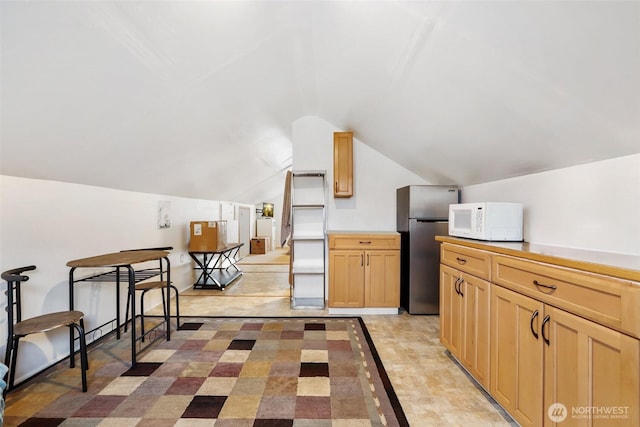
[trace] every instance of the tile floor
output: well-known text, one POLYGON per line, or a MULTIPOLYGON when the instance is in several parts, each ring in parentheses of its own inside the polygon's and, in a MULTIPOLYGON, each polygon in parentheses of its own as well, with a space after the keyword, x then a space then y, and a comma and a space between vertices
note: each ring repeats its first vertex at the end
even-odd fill
MULTIPOLYGON (((411 426, 517 426, 468 376, 456 363, 452 361, 439 342, 439 325, 437 316, 412 316, 405 313, 398 315, 376 315, 362 316, 364 320, 411 426)), ((180 294, 181 315, 190 316, 330 316, 326 310, 291 310, 289 303, 288 265, 240 265, 245 274, 223 291, 187 289, 180 294)), ((12 401, 17 401, 22 389, 17 389, 12 399, 8 399, 8 412, 12 401)), ((150 313, 161 314, 161 308, 157 307, 150 313)))

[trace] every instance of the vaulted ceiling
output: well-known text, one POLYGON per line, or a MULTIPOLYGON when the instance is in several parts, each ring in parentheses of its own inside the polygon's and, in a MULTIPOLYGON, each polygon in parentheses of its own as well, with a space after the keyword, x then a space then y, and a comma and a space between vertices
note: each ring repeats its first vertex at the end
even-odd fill
POLYGON ((1 174, 72 182, 152 193, 252 203, 262 200, 267 187, 282 184, 282 172, 292 165, 291 123, 305 115, 319 116, 341 129, 352 129, 359 140, 432 183, 473 184, 640 152, 640 2, 594 1, 371 1, 351 2, 329 1, 34 1, 1 1, 1 174))

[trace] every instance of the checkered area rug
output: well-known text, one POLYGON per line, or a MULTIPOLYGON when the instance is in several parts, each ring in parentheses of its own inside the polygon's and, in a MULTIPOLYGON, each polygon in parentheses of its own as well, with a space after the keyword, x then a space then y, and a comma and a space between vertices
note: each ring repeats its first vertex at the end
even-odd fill
MULTIPOLYGON (((236 427, 249 426, 354 426, 403 426, 408 424, 363 322, 358 318, 192 318, 185 322, 169 341, 158 342, 143 352, 135 369, 118 357, 96 368, 90 367, 91 377, 87 394, 74 390, 64 394, 19 424, 23 426, 196 426, 236 427)), ((128 339, 106 342, 106 354, 116 354, 123 348, 122 355, 126 355, 128 339)))

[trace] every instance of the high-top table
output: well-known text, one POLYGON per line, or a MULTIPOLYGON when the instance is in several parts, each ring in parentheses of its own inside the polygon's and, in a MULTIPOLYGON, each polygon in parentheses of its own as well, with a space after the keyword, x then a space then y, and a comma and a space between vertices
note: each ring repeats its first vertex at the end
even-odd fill
MULTIPOLYGON (((116 282, 116 333, 118 340, 120 336, 120 284, 121 280, 127 281, 129 286, 128 292, 131 298, 131 311, 132 315, 131 328, 131 367, 136 368, 136 341, 145 337, 136 337, 135 315, 136 311, 135 296, 135 286, 137 282, 159 275, 166 280, 167 293, 165 317, 164 322, 166 326, 166 340, 170 341, 170 269, 169 252, 162 250, 132 250, 95 256, 86 258, 69 261, 66 265, 71 268, 69 274, 69 309, 74 310, 74 285, 83 282, 116 282), (87 277, 75 278, 76 270, 84 268, 112 268, 116 270, 91 275, 87 277), (148 268, 135 271, 133 265, 150 261, 160 261, 160 268, 148 268), (162 261, 166 262, 166 269, 162 268, 162 261)), ((72 332, 69 340, 73 340, 72 332)))

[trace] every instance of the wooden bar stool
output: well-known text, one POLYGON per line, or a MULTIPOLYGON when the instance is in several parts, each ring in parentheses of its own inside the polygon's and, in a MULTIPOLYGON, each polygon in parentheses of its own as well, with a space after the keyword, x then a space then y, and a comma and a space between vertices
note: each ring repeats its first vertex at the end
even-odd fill
MULTIPOLYGON (((22 320, 22 296, 21 285, 30 279, 23 272, 35 270, 37 266, 27 266, 6 271, 1 274, 1 278, 7 282, 7 290, 6 294, 8 298, 7 310, 8 316, 8 332, 5 359, 5 365, 9 368, 8 373, 7 392, 13 388, 16 365, 18 354, 19 340, 28 335, 39 333, 45 333, 60 327, 67 327, 77 332, 80 346, 81 367, 82 375, 82 388, 83 392, 87 391, 86 371, 88 367, 88 361, 84 325, 84 314, 79 311, 64 311, 45 314, 22 320)), ((70 349, 70 367, 75 368, 75 353, 73 345, 70 349)))

